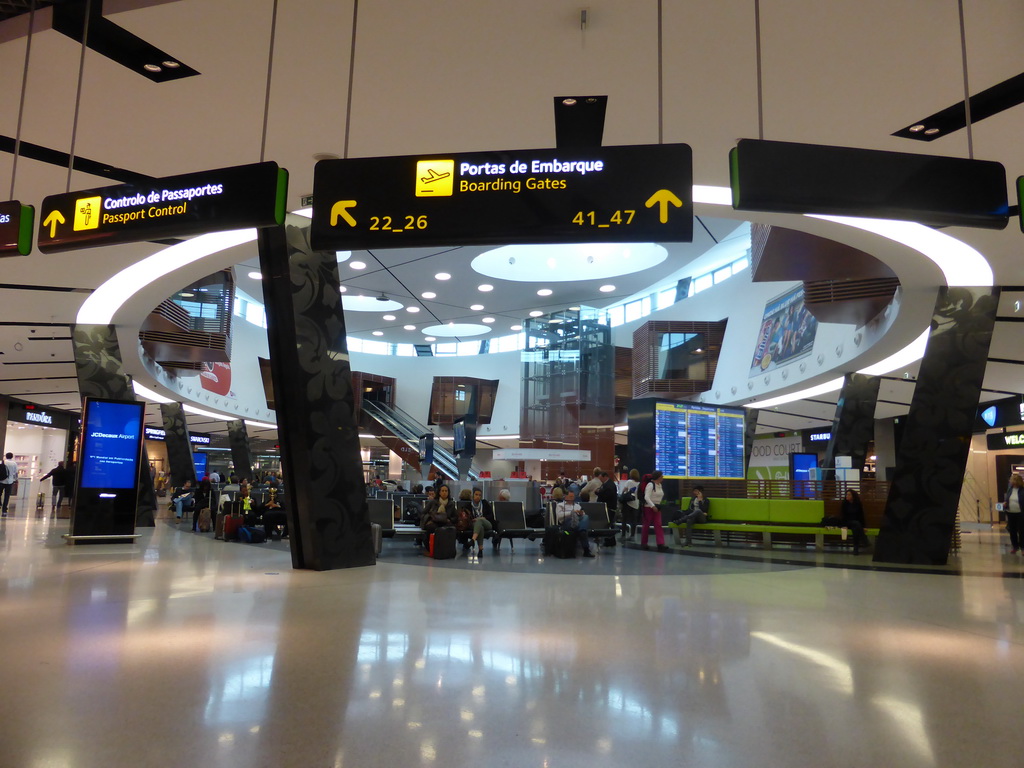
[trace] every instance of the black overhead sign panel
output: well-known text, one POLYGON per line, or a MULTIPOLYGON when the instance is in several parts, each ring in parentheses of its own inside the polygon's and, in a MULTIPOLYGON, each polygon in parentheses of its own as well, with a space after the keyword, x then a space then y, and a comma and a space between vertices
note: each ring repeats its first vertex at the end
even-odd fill
POLYGON ((933 226, 959 225, 1003 230, 1009 221, 1005 168, 998 162, 774 141, 742 139, 730 153, 731 185, 735 210, 853 216, 906 220, 933 226))
POLYGON ((27 255, 31 252, 32 244, 33 216, 34 212, 32 207, 23 205, 18 201, 8 201, 0 203, 0 256, 15 255, 27 255))
POLYGON ((46 253, 191 235, 249 227, 261 227, 284 223, 288 173, 272 162, 205 171, 167 178, 48 196, 41 207, 37 247, 46 253))
POLYGON ((692 152, 687 144, 669 144, 562 150, 547 149, 320 161, 315 167, 311 245, 315 250, 384 248, 442 245, 660 241, 689 243, 692 239, 692 152))

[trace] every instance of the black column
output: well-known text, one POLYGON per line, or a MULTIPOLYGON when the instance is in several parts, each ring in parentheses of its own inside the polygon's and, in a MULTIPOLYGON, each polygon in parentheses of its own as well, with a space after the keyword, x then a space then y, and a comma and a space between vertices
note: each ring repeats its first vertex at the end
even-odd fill
POLYGON ((754 408, 747 408, 744 418, 744 477, 746 477, 749 469, 749 464, 759 416, 759 410, 754 408))
POLYGON ((166 433, 165 440, 170 471, 171 485, 179 489, 186 481, 197 482, 190 438, 184 411, 183 404, 176 402, 160 404, 163 427, 166 433))
POLYGON ((251 483, 253 479, 252 467, 253 463, 247 431, 244 420, 234 420, 227 422, 228 436, 234 470, 237 477, 251 483))
POLYGON ((999 288, 941 288, 936 304, 932 326, 899 449, 880 534, 876 543, 874 560, 880 562, 945 565, 949 549, 994 324, 999 294, 999 288))
MULTIPOLYGON (((124 370, 115 328, 111 325, 71 325, 74 358, 79 389, 81 396, 137 402, 131 382, 124 370)), ((139 477, 139 492, 135 525, 147 527, 155 526, 154 513, 157 507, 154 485, 149 470, 150 463, 147 451, 143 443, 139 477)))
POLYGON ((830 438, 822 466, 828 468, 835 468, 835 456, 852 456, 852 468, 862 470, 866 459, 868 445, 874 439, 874 415, 881 381, 880 377, 854 373, 846 375, 837 405, 830 438))
POLYGON ((308 244, 308 230, 294 227, 260 229, 259 246, 275 402, 285 486, 287 490, 293 566, 321 570, 375 564, 375 557, 370 533, 349 360, 336 254, 311 251, 308 244))

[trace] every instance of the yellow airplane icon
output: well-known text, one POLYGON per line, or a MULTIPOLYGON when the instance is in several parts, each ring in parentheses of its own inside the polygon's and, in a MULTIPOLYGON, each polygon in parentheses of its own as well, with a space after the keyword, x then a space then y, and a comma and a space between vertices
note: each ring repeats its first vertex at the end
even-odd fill
POLYGON ((453 192, 454 170, 454 159, 444 159, 440 160, 417 160, 415 184, 415 193, 417 197, 426 197, 451 196, 453 192))

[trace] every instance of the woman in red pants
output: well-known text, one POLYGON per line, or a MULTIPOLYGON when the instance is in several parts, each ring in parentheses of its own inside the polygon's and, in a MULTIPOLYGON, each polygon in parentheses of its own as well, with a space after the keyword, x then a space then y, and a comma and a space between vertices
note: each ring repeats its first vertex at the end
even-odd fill
POLYGON ((642 529, 641 536, 641 549, 648 550, 648 525, 653 526, 658 550, 662 552, 668 551, 665 540, 661 514, 659 505, 664 498, 664 494, 661 483, 663 475, 662 471, 655 471, 646 485, 643 495, 642 529))

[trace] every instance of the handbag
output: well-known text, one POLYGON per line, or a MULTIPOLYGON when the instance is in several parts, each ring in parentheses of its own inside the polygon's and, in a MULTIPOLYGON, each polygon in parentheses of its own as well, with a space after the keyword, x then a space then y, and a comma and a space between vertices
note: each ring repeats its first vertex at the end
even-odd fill
POLYGON ((461 532, 468 531, 472 528, 473 520, 471 513, 466 509, 460 509, 458 515, 456 526, 457 530, 461 532))

